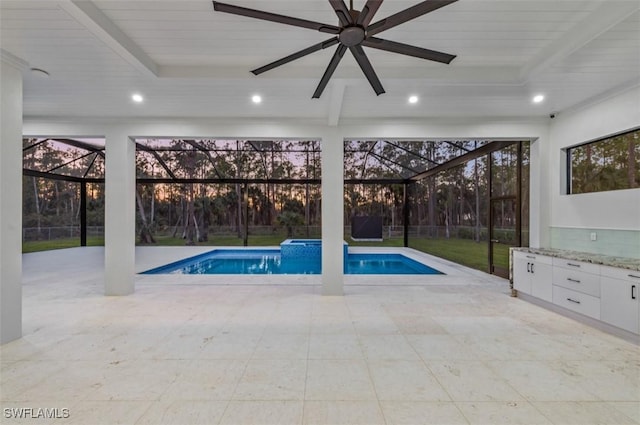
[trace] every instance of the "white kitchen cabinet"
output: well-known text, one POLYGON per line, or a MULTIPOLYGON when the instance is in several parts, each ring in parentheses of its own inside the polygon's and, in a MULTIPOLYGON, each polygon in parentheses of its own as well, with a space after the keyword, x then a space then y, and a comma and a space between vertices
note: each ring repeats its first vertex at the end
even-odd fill
POLYGON ((582 261, 563 257, 563 252, 554 250, 530 250, 524 249, 513 251, 513 286, 517 291, 560 307, 597 320, 604 325, 608 325, 615 334, 615 328, 636 335, 640 335, 640 271, 631 268, 606 265, 609 258, 595 254, 578 254, 582 261))
POLYGON ((514 288, 524 293, 529 294, 546 301, 552 302, 552 258, 546 256, 522 252, 514 252, 513 257, 514 262, 513 269, 514 288))
POLYGON ((640 272, 609 267, 602 267, 601 276, 601 320, 612 325, 637 334, 640 333, 640 272))

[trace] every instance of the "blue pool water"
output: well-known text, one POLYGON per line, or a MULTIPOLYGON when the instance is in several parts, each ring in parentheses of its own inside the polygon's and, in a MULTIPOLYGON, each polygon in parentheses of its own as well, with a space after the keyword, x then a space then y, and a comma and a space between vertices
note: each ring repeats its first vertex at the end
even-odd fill
MULTIPOLYGON (((296 259, 289 259, 282 261, 279 250, 275 249, 249 250, 226 250, 213 250, 213 251, 143 272, 143 274, 321 274, 321 264, 320 260, 296 259)), ((400 254, 348 254, 345 273, 350 274, 443 274, 437 270, 409 258, 400 254)))

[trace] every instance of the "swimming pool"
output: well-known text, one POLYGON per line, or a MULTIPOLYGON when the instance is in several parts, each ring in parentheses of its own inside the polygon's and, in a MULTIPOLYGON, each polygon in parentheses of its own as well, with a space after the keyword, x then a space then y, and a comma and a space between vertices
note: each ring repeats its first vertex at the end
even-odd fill
MULTIPOLYGON (((242 250, 234 249, 218 249, 146 271, 141 274, 321 274, 321 262, 317 259, 288 259, 283 262, 279 249, 242 250)), ((350 253, 347 258, 345 270, 345 274, 442 274, 441 272, 401 254, 359 254, 350 253)))

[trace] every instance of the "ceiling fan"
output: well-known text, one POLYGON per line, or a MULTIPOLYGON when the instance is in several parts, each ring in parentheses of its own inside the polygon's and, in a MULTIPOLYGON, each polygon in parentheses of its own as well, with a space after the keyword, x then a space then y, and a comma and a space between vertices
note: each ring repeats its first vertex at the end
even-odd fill
POLYGON ((213 1, 214 10, 227 13, 311 29, 335 35, 333 37, 261 67, 251 71, 255 76, 315 52, 339 44, 312 97, 319 98, 348 48, 351 52, 377 95, 386 93, 363 49, 363 46, 448 64, 457 56, 374 37, 379 33, 457 1, 458 0, 427 0, 371 24, 372 19, 384 0, 368 0, 361 11, 354 10, 352 0, 348 9, 343 0, 328 0, 338 17, 339 26, 326 24, 213 1))

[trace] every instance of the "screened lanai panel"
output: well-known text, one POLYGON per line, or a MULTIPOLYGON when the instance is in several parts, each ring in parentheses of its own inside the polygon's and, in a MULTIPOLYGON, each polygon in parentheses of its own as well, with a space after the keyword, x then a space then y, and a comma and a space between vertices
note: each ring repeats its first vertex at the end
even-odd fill
POLYGON ((406 179, 440 165, 480 147, 489 142, 482 140, 413 140, 409 141, 395 140, 347 140, 345 144, 344 156, 345 160, 345 179, 406 179))
POLYGON ((100 179, 104 178, 104 139, 32 138, 24 138, 23 143, 23 169, 40 173, 79 178, 89 178, 100 179))
POLYGON ((136 139, 137 178, 176 179, 205 179, 209 180, 222 179, 262 179, 273 180, 320 179, 320 149, 318 141, 269 140, 189 139, 136 139))

